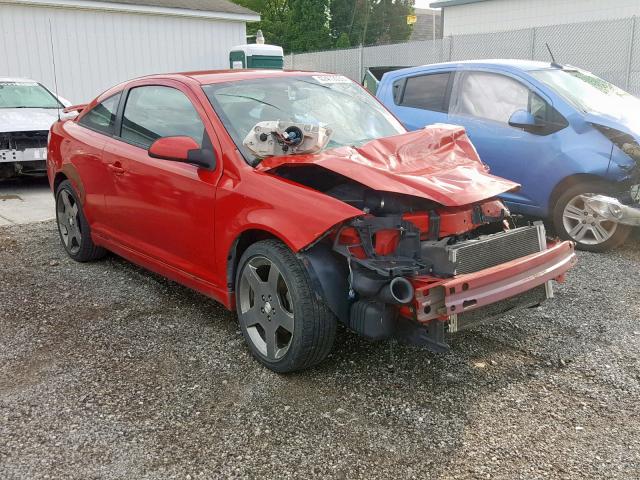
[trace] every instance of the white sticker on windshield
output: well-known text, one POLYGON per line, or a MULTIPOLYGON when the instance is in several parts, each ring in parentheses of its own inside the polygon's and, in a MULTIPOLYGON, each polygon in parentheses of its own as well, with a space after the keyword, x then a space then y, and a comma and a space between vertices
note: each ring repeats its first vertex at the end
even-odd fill
POLYGON ((4 82, 0 82, 0 86, 38 86, 38 82, 18 82, 2 81, 4 82))
POLYGON ((320 83, 325 84, 347 83, 351 83, 351 80, 344 76, 340 75, 321 75, 311 77, 320 83))

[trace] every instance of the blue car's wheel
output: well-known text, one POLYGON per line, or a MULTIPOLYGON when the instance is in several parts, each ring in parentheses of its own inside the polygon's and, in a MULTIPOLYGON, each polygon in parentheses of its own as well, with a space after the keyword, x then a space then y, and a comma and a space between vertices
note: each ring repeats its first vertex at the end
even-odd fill
POLYGON ((586 182, 574 186, 568 189, 559 197, 554 209, 553 219, 555 228, 559 236, 565 239, 574 241, 579 249, 588 251, 601 252, 618 246, 625 241, 629 234, 631 228, 609 220, 586 208, 583 196, 585 194, 605 194, 609 193, 606 185, 595 182, 586 182))

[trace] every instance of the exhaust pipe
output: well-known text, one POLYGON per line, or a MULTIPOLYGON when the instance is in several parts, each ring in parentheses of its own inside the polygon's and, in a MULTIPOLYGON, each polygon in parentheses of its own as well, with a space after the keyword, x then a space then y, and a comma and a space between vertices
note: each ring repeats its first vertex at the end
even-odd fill
POLYGON ((414 287, 405 277, 397 277, 381 288, 377 296, 383 303, 392 304, 408 304, 414 299, 414 287))

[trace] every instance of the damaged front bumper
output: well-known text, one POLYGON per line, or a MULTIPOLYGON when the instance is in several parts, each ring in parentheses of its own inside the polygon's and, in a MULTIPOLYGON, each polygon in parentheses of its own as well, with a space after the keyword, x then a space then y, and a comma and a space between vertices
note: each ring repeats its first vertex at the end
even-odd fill
MULTIPOLYGON (((633 205, 626 205, 616 198, 602 195, 583 195, 584 205, 594 213, 608 220, 621 224, 633 226, 640 226, 640 203, 633 205)), ((640 188, 638 185, 634 187, 640 188)))
POLYGON ((47 155, 47 148, 46 147, 34 148, 27 148, 22 150, 10 149, 0 149, 0 163, 11 162, 21 162, 46 161, 47 155))
POLYGON ((16 175, 46 175, 47 141, 48 130, 40 131, 8 132, 0 132, 0 178, 9 177, 16 175))
MULTIPOLYGON (((350 329, 372 340, 396 339, 429 348, 434 351, 443 351, 449 348, 444 338, 446 331, 452 332, 495 318, 517 307, 533 305, 553 296, 552 281, 563 281, 565 273, 576 263, 574 244, 570 242, 548 243, 544 226, 541 222, 526 226, 489 233, 482 233, 470 238, 447 238, 431 240, 410 222, 390 217, 375 217, 371 219, 356 219, 336 232, 332 244, 319 243, 300 254, 318 294, 338 318, 350 329), (399 232, 390 254, 380 254, 376 251, 387 244, 386 232, 399 232), (340 262, 337 254, 346 257, 348 262, 340 262)), ((437 222, 429 221, 431 227, 438 228, 437 222)))
MULTIPOLYGON (((521 297, 524 303, 535 297, 538 301, 553 296, 551 280, 564 281, 564 274, 577 262, 573 243, 566 241, 554 245, 547 249, 492 267, 475 272, 456 276, 449 279, 438 280, 428 277, 415 277, 411 279, 415 289, 415 302, 413 306, 416 320, 421 323, 437 320, 449 321, 449 331, 454 332, 466 326, 468 322, 460 321, 468 313, 513 298, 521 297), (522 295, 528 292, 538 292, 534 295, 522 295)), ((508 302, 510 309, 517 306, 519 302, 508 302)), ((478 319, 474 318, 473 324, 478 323, 478 319)), ((487 317, 495 318, 495 313, 487 317)))

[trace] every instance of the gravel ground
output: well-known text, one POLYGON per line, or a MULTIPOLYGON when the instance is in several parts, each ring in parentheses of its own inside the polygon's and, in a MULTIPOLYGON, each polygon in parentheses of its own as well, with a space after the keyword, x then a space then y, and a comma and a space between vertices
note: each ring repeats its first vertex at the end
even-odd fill
POLYGON ((451 353, 439 355, 392 343, 372 344, 345 331, 339 333, 332 356, 317 369, 283 377, 262 368, 247 352, 234 316, 205 297, 138 268, 114 256, 92 264, 77 264, 68 259, 59 245, 53 222, 0 228, 0 478, 129 479, 202 478, 365 478, 640 479, 640 272, 640 236, 618 251, 600 255, 580 253, 579 263, 552 301, 499 322, 454 335, 451 353))

